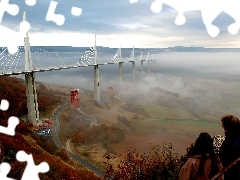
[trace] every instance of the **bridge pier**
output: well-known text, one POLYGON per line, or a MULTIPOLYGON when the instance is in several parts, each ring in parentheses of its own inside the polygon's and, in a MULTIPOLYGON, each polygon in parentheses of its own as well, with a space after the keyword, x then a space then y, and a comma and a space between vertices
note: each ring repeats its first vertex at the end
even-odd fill
POLYGON ((148 65, 148 77, 150 74, 150 65, 149 52, 148 53, 147 57, 148 65))
POLYGON ((27 123, 31 123, 37 125, 39 122, 39 113, 38 108, 37 97, 35 81, 35 76, 34 72, 32 72, 30 73, 25 74, 26 93, 27 99, 28 116, 26 121, 27 123))
POLYGON ((122 66, 123 62, 118 62, 119 64, 119 83, 121 87, 122 81, 122 66))
POLYGON ((148 60, 148 77, 150 74, 150 60, 148 60))
MULTIPOLYGON (((39 124, 39 113, 38 108, 37 97, 35 81, 35 75, 33 71, 32 70, 32 61, 31 56, 29 39, 28 32, 27 32, 25 37, 24 40, 24 44, 25 62, 25 71, 29 72, 25 74, 26 93, 27 99, 27 103, 28 113, 27 122, 31 123, 36 125, 39 124)), ((24 10, 23 17, 23 21, 26 21, 26 13, 24 10)))
POLYGON ((132 80, 134 84, 135 82, 135 63, 136 62, 132 61, 132 80))
POLYGON ((146 60, 141 60, 141 77, 143 80, 143 61, 144 61, 146 60))
POLYGON ((134 47, 133 45, 133 50, 131 56, 132 60, 128 61, 131 62, 132 62, 132 80, 134 84, 135 80, 135 56, 134 47))
POLYGON ((94 101, 98 103, 100 103, 100 95, 99 80, 99 67, 98 65, 94 65, 94 101))
POLYGON ((94 58, 94 100, 96 103, 100 103, 100 95, 99 80, 99 65, 97 63, 97 53, 96 38, 96 33, 95 36, 95 40, 94 53, 95 57, 94 58))

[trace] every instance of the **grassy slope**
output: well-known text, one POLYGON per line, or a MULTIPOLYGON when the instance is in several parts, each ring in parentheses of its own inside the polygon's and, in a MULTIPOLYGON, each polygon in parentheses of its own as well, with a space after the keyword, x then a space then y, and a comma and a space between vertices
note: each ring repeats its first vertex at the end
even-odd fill
MULTIPOLYGON (((198 136, 200 132, 208 132, 212 135, 223 134, 222 129, 218 122, 219 118, 219 114, 205 106, 205 109, 200 106, 195 99, 182 98, 176 95, 172 94, 167 94, 167 92, 159 92, 160 94, 155 103, 150 104, 139 102, 135 104, 128 99, 128 103, 122 105, 112 114, 125 116, 126 112, 132 113, 130 115, 126 116, 128 120, 132 122, 131 124, 136 131, 136 133, 152 132, 153 133, 160 133, 162 134, 167 133, 175 135, 179 134, 181 135, 190 136, 194 138, 198 136), (140 118, 134 119, 135 114, 140 118), (159 105, 152 105, 157 104, 159 105)), ((84 92, 85 96, 81 95, 81 104, 82 106, 81 111, 100 120, 100 122, 108 122, 109 116, 112 111, 103 106, 98 108, 92 101, 93 97, 90 96, 91 92, 84 92), (99 118, 100 113, 105 120, 99 118)), ((75 126, 70 126, 72 117, 70 119, 69 113, 63 112, 60 117, 61 121, 61 133, 60 138, 64 144, 69 137, 71 133, 77 130, 76 128, 77 122, 76 122, 75 126)), ((88 154, 86 158, 90 158, 89 154, 88 147, 84 147, 83 153, 88 154)), ((119 126, 119 122, 114 121, 119 126)), ((129 128, 123 127, 126 128, 129 132, 129 128)), ((82 147, 78 146, 76 149, 82 147)), ((89 149, 91 146, 89 144, 89 149)))
POLYGON ((183 135, 196 137, 198 136, 200 132, 207 132, 211 134, 212 135, 222 134, 223 133, 222 128, 221 126, 217 124, 200 121, 192 120, 178 120, 160 119, 162 120, 156 119, 151 119, 149 120, 133 120, 132 122, 132 126, 139 132, 163 133, 179 134, 183 135))
POLYGON ((154 118, 165 119, 186 119, 199 120, 190 112, 182 109, 176 108, 172 108, 164 106, 156 105, 146 105, 142 107, 146 110, 146 111, 150 117, 154 118))
MULTIPOLYGON (((17 179, 20 179, 25 168, 26 163, 21 163, 16 160, 16 154, 19 150, 23 150, 29 154, 31 153, 34 158, 35 164, 45 161, 49 164, 50 168, 49 172, 39 175, 40 179, 69 179, 72 177, 79 180, 84 179, 101 179, 96 177, 92 172, 88 171, 83 167, 74 161, 69 158, 65 151, 60 149, 56 148, 54 143, 51 137, 47 139, 43 137, 40 137, 32 133, 29 126, 25 124, 21 121, 17 127, 15 136, 10 136, 1 134, 0 139, 0 147, 1 151, 0 156, 0 162, 7 162, 12 166, 10 174, 9 172, 9 177, 17 179)), ((20 117, 26 115, 27 111, 26 102, 26 89, 23 80, 17 78, 5 77, 0 77, 0 99, 7 99, 10 104, 8 111, 4 112, 0 112, 0 125, 7 126, 7 119, 11 116, 16 116, 20 117)), ((55 96, 53 92, 46 89, 38 89, 38 99, 39 109, 42 115, 50 118, 52 114, 53 109, 58 106, 59 102, 61 105, 60 96, 55 96)))

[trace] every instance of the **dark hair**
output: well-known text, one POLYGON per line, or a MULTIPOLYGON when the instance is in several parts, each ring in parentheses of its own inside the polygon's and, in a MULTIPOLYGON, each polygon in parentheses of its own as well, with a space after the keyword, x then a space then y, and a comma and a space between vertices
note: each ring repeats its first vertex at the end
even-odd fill
POLYGON ((214 151, 213 140, 209 134, 205 132, 202 132, 196 140, 194 144, 192 144, 190 148, 188 148, 187 156, 190 157, 190 156, 201 155, 200 164, 198 170, 199 174, 203 173, 204 163, 206 159, 206 154, 210 154, 211 160, 211 177, 213 177, 218 171, 217 159, 216 155, 214 151))
POLYGON ((230 133, 235 135, 240 134, 240 122, 238 118, 230 114, 223 116, 221 119, 222 124, 223 128, 229 132, 230 133))

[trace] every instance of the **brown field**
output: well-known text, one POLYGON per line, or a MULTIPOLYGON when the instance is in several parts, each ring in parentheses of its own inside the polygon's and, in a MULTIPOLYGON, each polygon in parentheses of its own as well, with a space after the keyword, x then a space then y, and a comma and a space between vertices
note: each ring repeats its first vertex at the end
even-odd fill
POLYGON ((160 119, 184 119, 199 120, 190 112, 182 109, 176 108, 172 108, 164 106, 156 105, 145 105, 143 107, 150 117, 160 119))
POLYGON ((127 132, 126 135, 126 140, 120 143, 111 145, 111 146, 113 150, 117 155, 121 154, 123 157, 126 153, 126 150, 130 147, 135 147, 139 153, 148 153, 149 148, 151 143, 162 145, 163 142, 171 142, 173 145, 174 149, 180 153, 181 154, 185 154, 185 150, 189 145, 195 141, 195 138, 181 135, 171 134, 165 134, 147 133, 127 132))
MULTIPOLYGON (((83 125, 83 122, 87 123, 90 118, 82 118, 79 113, 86 115, 96 120, 95 125, 98 125, 104 123, 108 125, 114 124, 116 126, 126 130, 126 140, 117 144, 110 145, 110 151, 99 144, 99 146, 93 145, 71 146, 71 150, 80 156, 81 156, 97 166, 102 168, 103 158, 104 154, 107 153, 113 152, 117 155, 121 155, 120 158, 126 155, 128 147, 132 147, 136 148, 137 152, 144 153, 148 153, 151 144, 156 144, 161 145, 165 142, 171 142, 175 151, 182 155, 186 153, 186 148, 195 141, 196 137, 202 131, 210 132, 211 135, 221 134, 222 130, 219 124, 209 123, 200 120, 189 111, 181 109, 158 105, 153 105, 137 106, 131 102, 130 105, 123 99, 118 102, 113 102, 109 101, 100 105, 94 104, 92 91, 86 90, 80 90, 80 95, 81 99, 80 103, 81 109, 78 111, 73 108, 69 112, 69 108, 65 108, 60 114, 61 132, 59 136, 63 144, 69 139, 73 130, 77 130, 78 126, 83 125), (118 120, 117 116, 121 116, 126 118, 132 128, 130 128, 125 124, 118 120), (144 110, 146 113, 140 113, 144 110), (77 121, 73 120, 77 118, 77 121)), ((67 91, 67 87, 52 87, 52 90, 63 93, 67 91)), ((101 92, 101 97, 107 99, 108 99, 108 92, 101 92)), ((68 100, 67 92, 64 96, 67 102, 68 100)))

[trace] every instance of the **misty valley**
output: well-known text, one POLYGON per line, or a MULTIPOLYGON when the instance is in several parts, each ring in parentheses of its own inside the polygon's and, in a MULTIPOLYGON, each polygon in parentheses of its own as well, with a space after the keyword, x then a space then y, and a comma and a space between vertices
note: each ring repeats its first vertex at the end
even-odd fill
MULTIPOLYGON (((89 67, 76 71, 67 71, 64 76, 60 74, 57 76, 53 73, 48 73, 48 79, 39 73, 38 81, 45 82, 46 87, 56 92, 64 92, 67 101, 68 96, 66 87, 79 88, 80 106, 80 110, 75 110, 70 107, 63 110, 60 115, 61 126, 59 135, 62 143, 68 142, 70 149, 74 152, 102 169, 104 168, 103 162, 105 154, 126 155, 128 147, 136 147, 139 152, 143 153, 147 153, 151 143, 160 144, 167 141, 172 143, 176 151, 183 155, 186 153, 186 148, 193 142, 200 132, 208 132, 211 136, 220 135, 224 135, 220 120, 223 115, 228 114, 239 116, 240 100, 240 95, 239 90, 240 84, 238 71, 234 72, 231 70, 235 68, 235 61, 230 62, 228 66, 222 63, 221 58, 215 68, 213 61, 204 59, 210 63, 208 71, 192 58, 193 53, 188 53, 189 60, 175 60, 174 58, 167 60, 167 64, 159 54, 150 75, 145 73, 143 79, 137 73, 137 82, 133 84, 131 81, 131 71, 129 65, 125 65, 126 68, 121 88, 119 85, 117 77, 117 68, 113 65, 100 67, 100 73, 101 105, 96 105, 93 100, 92 79, 90 75, 93 69, 89 67), (112 86, 115 94, 121 95, 119 100, 109 96, 108 87, 112 86), (173 70, 168 72, 162 71, 164 68, 173 70), (61 84, 58 84, 60 79, 64 79, 61 84), (176 67, 175 63, 183 64, 176 67), (50 81, 56 85, 49 84, 50 81), (179 70, 182 74, 177 74, 179 70)), ((217 56, 217 53, 209 55, 205 55, 209 58, 217 56)), ((217 64, 217 57, 215 61, 217 64)))
MULTIPOLYGON (((79 109, 69 105, 59 110, 59 141, 68 151, 90 163, 102 171, 106 171, 106 158, 113 167, 117 168, 119 164, 130 152, 135 153, 148 154, 150 150, 159 149, 158 145, 169 143, 173 145, 174 152, 181 156, 186 154, 186 150, 201 132, 206 132, 213 136, 219 135, 224 136, 220 120, 223 115, 230 114, 239 117, 240 99, 239 89, 240 85, 238 68, 240 64, 237 60, 237 52, 161 52, 155 55, 155 61, 150 62, 150 74, 147 69, 147 61, 144 65, 143 77, 141 76, 140 63, 136 62, 136 82, 132 81, 131 63, 123 63, 123 82, 119 84, 118 73, 118 66, 114 64, 100 66, 99 70, 100 98, 99 104, 94 101, 93 80, 93 67, 89 66, 82 68, 44 72, 36 72, 36 84, 39 101, 40 117, 53 119, 53 112, 64 104, 70 102, 69 89, 79 89, 79 109), (137 149, 129 151, 132 147, 137 149)), ((40 141, 49 143, 44 147, 48 151, 53 151, 54 147, 51 138, 42 136, 40 141)), ((66 62, 70 62, 77 58, 76 53, 64 53, 66 62)), ((26 117, 25 111, 20 109, 26 107, 19 104, 19 113, 22 117, 26 117)), ((20 84, 24 85, 23 75, 13 76, 21 79, 20 84)), ((25 94, 24 87, 16 92, 25 94)), ((63 152, 55 152, 62 155, 69 162, 63 152)), ((13 88, 14 84, 19 80, 14 80, 13 88)), ((21 104, 26 103, 24 99, 21 104)), ((164 150, 169 151, 170 147, 164 150)), ((182 166, 178 163, 177 167, 182 166)), ((7 86, 5 82, 1 82, 7 86)))

